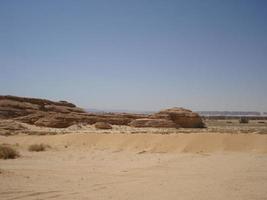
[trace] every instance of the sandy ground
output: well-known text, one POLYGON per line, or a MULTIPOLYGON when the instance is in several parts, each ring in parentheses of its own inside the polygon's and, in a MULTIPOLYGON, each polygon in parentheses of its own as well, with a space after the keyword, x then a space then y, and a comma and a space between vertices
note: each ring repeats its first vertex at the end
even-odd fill
POLYGON ((194 200, 209 199, 248 200, 267 199, 267 135, 253 134, 223 134, 201 133, 160 135, 154 134, 91 134, 81 133, 79 134, 51 135, 40 136, 32 135, 0 136, 1 143, 11 144, 21 152, 21 157, 14 160, 0 160, 0 200, 6 200, 25 199, 29 200, 38 199, 114 199, 118 200, 155 199, 173 199, 194 200), (51 148, 44 152, 28 152, 27 147, 31 144, 42 143, 49 144, 51 148))
POLYGON ((15 135, 23 133, 29 135, 49 135, 58 134, 81 133, 85 133, 89 134, 93 133, 116 134, 138 134, 142 133, 155 134, 179 134, 183 133, 187 134, 196 133, 208 133, 219 134, 223 133, 240 134, 267 134, 267 120, 252 120, 245 124, 240 124, 238 120, 205 120, 205 124, 207 125, 207 128, 200 129, 192 128, 181 128, 177 129, 173 128, 137 128, 126 126, 112 125, 112 129, 108 130, 95 129, 94 125, 82 124, 75 124, 67 128, 56 128, 40 127, 12 120, 0 120, 0 135, 15 135), (18 131, 13 129, 17 127, 18 131), (21 126, 23 129, 18 128, 21 126))

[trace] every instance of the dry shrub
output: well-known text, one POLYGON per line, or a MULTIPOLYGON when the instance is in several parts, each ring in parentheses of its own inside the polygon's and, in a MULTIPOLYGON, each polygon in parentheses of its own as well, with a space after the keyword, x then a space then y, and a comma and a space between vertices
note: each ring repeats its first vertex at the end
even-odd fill
POLYGON ((36 151, 37 152, 44 151, 48 148, 50 148, 50 146, 49 145, 41 144, 33 144, 29 146, 28 150, 31 151, 36 151))
POLYGON ((239 123, 249 123, 249 119, 246 117, 241 117, 239 121, 239 123))
POLYGON ((14 159, 20 156, 18 152, 14 149, 11 147, 7 145, 0 145, 0 159, 14 159))

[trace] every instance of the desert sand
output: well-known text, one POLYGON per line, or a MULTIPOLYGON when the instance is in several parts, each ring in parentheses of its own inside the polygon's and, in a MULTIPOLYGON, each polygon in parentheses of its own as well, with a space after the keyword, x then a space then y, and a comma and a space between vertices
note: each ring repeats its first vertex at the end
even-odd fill
POLYGON ((180 108, 167 109, 151 115, 121 114, 97 114, 87 113, 73 104, 65 101, 55 102, 48 100, 0 95, 0 145, 12 147, 22 155, 16 159, 0 160, 0 200, 38 200, 42 199, 77 200, 106 200, 110 199, 119 200, 161 200, 165 199, 170 200, 205 200, 209 199, 228 200, 248 200, 267 199, 267 121, 253 119, 246 124, 239 123, 238 119, 217 120, 202 118, 196 113, 180 108), (50 147, 46 151, 36 152, 28 150, 30 146, 39 144, 50 147))
POLYGON ((113 135, 108 132, 100 132, 90 129, 91 132, 81 131, 66 134, 46 135, 28 135, 22 134, 11 136, 0 136, 1 143, 9 144, 20 151, 21 157, 13 160, 0 160, 0 199, 6 200, 61 199, 114 199, 118 200, 153 199, 168 199, 172 200, 177 199, 191 200, 196 199, 248 200, 255 199, 267 199, 267 135, 261 134, 203 133, 189 133, 151 134, 140 131, 140 133, 119 132, 115 126, 113 135), (51 146, 46 152, 29 152, 27 149, 30 144, 46 143, 51 146))

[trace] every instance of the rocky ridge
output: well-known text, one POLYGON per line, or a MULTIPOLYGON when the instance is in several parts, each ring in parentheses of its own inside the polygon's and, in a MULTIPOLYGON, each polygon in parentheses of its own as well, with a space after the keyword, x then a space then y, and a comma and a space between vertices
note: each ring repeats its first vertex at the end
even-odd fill
POLYGON ((66 101, 61 101, 57 102, 44 99, 31 98, 10 96, 0 96, 0 119, 14 119, 14 120, 38 126, 50 127, 55 128, 65 128, 77 123, 93 124, 97 122, 106 122, 110 124, 119 125, 126 125, 134 119, 141 118, 143 117, 143 115, 131 114, 94 114, 88 113, 73 104, 66 101))
POLYGON ((12 119, 12 121, 16 121, 43 127, 60 128, 66 128, 79 123, 88 124, 90 125, 99 122, 104 122, 113 125, 129 125, 135 127, 173 128, 203 128, 204 124, 200 116, 192 111, 181 108, 173 108, 161 111, 152 115, 121 113, 109 113, 95 114, 87 112, 73 104, 66 101, 57 101, 59 102, 43 99, 9 96, 0 96, 0 119, 4 120, 8 119, 12 119))

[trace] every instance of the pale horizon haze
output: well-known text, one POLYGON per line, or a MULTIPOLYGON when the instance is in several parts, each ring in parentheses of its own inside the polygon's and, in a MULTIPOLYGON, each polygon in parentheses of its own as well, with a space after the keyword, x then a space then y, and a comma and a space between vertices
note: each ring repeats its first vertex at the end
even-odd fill
POLYGON ((0 95, 12 95, 70 101, 83 108, 106 109, 125 109, 135 111, 154 111, 170 107, 183 107, 198 111, 254 111, 267 112, 267 1, 261 0, 228 0, 224 1, 214 0, 147 0, 143 1, 117 0, 48 0, 44 1, 28 0, 23 1, 15 0, 0 0, 0 95))

